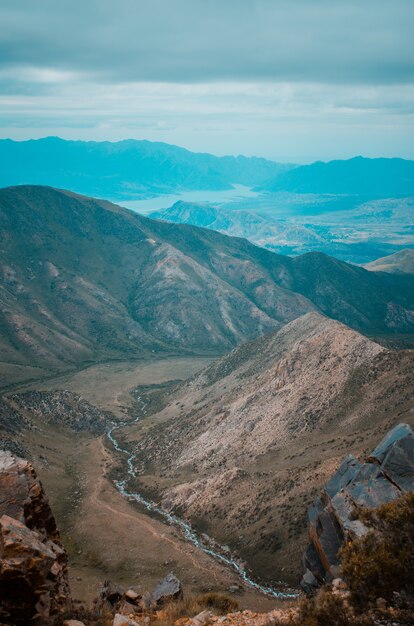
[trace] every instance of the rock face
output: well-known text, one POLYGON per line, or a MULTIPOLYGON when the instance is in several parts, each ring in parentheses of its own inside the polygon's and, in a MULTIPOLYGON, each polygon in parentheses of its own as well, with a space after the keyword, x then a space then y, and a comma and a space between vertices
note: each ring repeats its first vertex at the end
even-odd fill
POLYGON ((67 555, 61 544, 58 530, 46 496, 32 465, 26 461, 15 457, 9 452, 0 451, 0 621, 10 624, 28 624, 33 623, 46 624, 61 611, 70 606, 70 596, 67 571, 67 555))
POLYGON ((408 424, 399 424, 389 432, 369 456, 366 463, 361 463, 351 454, 345 458, 339 468, 324 488, 321 494, 308 509, 308 517, 310 541, 303 558, 305 572, 301 584, 304 591, 311 592, 322 583, 331 581, 339 575, 338 552, 344 541, 364 535, 368 530, 359 519, 360 510, 367 508, 374 508, 398 498, 406 492, 414 491, 414 432, 408 424))

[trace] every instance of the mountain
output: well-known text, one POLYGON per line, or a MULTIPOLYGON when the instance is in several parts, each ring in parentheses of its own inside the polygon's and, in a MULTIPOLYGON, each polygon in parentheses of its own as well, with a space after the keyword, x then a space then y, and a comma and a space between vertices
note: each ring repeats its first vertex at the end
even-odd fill
POLYGON ((364 266, 367 270, 372 271, 395 273, 407 273, 414 274, 414 249, 404 249, 395 253, 378 259, 364 266))
MULTIPOLYGON (((185 223, 212 229, 231 236, 244 237, 255 244, 281 254, 296 255, 314 251, 318 251, 358 265, 362 265, 413 243, 412 215, 414 197, 367 201, 362 198, 357 206, 346 210, 339 210, 336 201, 342 196, 322 196, 325 200, 329 199, 329 212, 313 215, 293 215, 290 210, 288 198, 295 197, 297 201, 301 197, 309 200, 309 194, 303 195, 284 193, 261 195, 250 200, 250 208, 237 209, 225 204, 195 203, 179 201, 168 208, 150 213, 148 217, 176 223, 185 223), (284 214, 276 206, 283 200, 278 196, 282 196, 285 203, 284 214)), ((352 207, 356 197, 353 196, 352 207)))
POLYGON ((241 239, 228 237, 206 229, 151 220, 109 203, 46 187, 22 186, 0 190, 0 262, 3 279, 0 288, 0 343, 2 358, 0 369, 4 384, 24 378, 38 378, 54 372, 101 360, 136 358, 159 352, 166 354, 221 354, 238 344, 266 333, 312 310, 318 310, 368 334, 412 333, 414 326, 414 277, 369 272, 317 253, 291 258, 277 255, 241 239))
POLYGON ((126 433, 131 447, 138 452, 139 490, 146 490, 165 507, 189 519, 199 529, 234 549, 259 574, 270 579, 295 580, 300 571, 300 554, 306 540, 306 508, 347 453, 366 455, 383 433, 400 421, 414 424, 412 401, 414 389, 414 351, 394 351, 386 349, 338 322, 312 312, 291 322, 278 331, 236 348, 187 381, 168 391, 140 396, 148 403, 149 424, 135 426, 126 433))
POLYGON ((410 195, 414 194, 414 161, 400 159, 396 158, 390 159, 381 158, 371 159, 359 156, 348 160, 336 160, 324 163, 319 161, 309 165, 300 166, 278 175, 260 187, 264 191, 285 191, 298 193, 335 194, 355 194, 383 196, 410 195))
POLYGON ((279 248, 300 249, 307 246, 322 247, 325 240, 310 228, 300 224, 290 223, 279 221, 271 221, 252 211, 217 208, 207 203, 192 203, 179 201, 169 208, 151 213, 147 217, 175 223, 185 223, 216 230, 231 236, 244 237, 256 244, 271 249, 279 248))
POLYGON ((9 139, 0 140, 0 161, 2 165, 0 176, 0 186, 27 184, 36 184, 65 188, 80 193, 110 198, 129 199, 155 193, 160 194, 180 190, 208 189, 213 190, 229 189, 232 185, 237 183, 249 186, 259 185, 289 167, 262 158, 238 156, 215 157, 209 154, 194 153, 179 147, 159 142, 128 140, 117 142, 100 142, 68 141, 53 136, 41 139, 17 142, 9 139))

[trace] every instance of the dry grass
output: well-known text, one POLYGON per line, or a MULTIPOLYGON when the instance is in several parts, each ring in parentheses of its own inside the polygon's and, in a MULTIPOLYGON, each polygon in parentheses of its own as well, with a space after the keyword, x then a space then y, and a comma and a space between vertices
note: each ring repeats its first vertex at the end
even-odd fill
POLYGON ((223 615, 227 613, 236 611, 238 608, 238 603, 232 598, 224 594, 211 592, 200 595, 189 595, 179 602, 173 602, 167 605, 163 610, 158 612, 157 617, 153 623, 159 626, 169 626, 182 617, 192 617, 209 608, 214 614, 223 615))

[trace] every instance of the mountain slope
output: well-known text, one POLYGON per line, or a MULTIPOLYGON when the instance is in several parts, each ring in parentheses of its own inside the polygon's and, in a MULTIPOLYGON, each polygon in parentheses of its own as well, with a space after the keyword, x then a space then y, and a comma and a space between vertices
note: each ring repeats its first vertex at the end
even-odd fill
POLYGON ((179 147, 159 142, 128 140, 117 142, 97 142, 69 141, 53 137, 19 142, 9 140, 0 140, 0 161, 2 165, 0 176, 0 186, 24 184, 38 184, 71 189, 79 193, 104 197, 130 199, 152 193, 164 193, 179 190, 208 189, 215 190, 228 189, 235 183, 251 186, 259 184, 289 167, 265 159, 239 156, 216 157, 210 154, 194 153, 179 147))
POLYGON ((342 263, 324 255, 312 254, 290 259, 259 248, 242 239, 230 238, 215 232, 186 225, 174 225, 145 218, 112 204, 45 187, 22 186, 0 190, 0 262, 3 279, 0 288, 0 336, 3 366, 9 380, 14 377, 13 367, 44 368, 37 372, 30 370, 33 376, 98 360, 116 358, 136 358, 155 351, 189 353, 223 353, 239 343, 266 333, 309 311, 317 309, 367 333, 412 332, 414 325, 414 277, 374 273, 342 263))
POLYGON ((348 160, 336 160, 325 163, 320 161, 312 164, 298 167, 276 176, 260 188, 269 191, 285 191, 301 193, 356 194, 371 194, 379 196, 409 195, 414 193, 414 161, 399 159, 371 159, 360 157, 356 157, 348 160))
POLYGON ((365 269, 372 271, 377 271, 393 273, 407 273, 414 274, 414 249, 405 249, 395 253, 378 259, 368 264, 364 265, 365 269))
POLYGON ((293 578, 299 571, 299 555, 306 537, 306 522, 304 509, 346 452, 361 453, 373 446, 379 435, 400 420, 413 424, 412 403, 414 392, 414 351, 390 351, 337 322, 312 312, 284 326, 281 330, 234 349, 230 354, 216 361, 196 376, 159 397, 148 395, 150 423, 138 425, 128 432, 131 447, 139 451, 139 459, 145 469, 140 471, 140 486, 162 500, 164 506, 190 518, 198 527, 233 547, 258 573, 271 578, 293 578))

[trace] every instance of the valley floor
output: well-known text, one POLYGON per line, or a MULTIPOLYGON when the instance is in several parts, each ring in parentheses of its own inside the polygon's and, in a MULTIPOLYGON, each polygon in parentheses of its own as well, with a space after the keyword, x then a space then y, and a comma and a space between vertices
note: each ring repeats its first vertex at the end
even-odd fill
MULTIPOLYGON (((139 510, 119 494, 109 477, 109 473, 116 462, 105 437, 94 438, 90 434, 76 433, 49 427, 28 435, 36 467, 50 499, 62 536, 63 542, 69 553, 71 585, 75 597, 84 601, 91 601, 103 580, 109 578, 117 582, 132 585, 141 591, 153 588, 156 582, 172 570, 183 581, 185 591, 198 593, 210 590, 225 591, 234 583, 241 584, 235 573, 184 540, 179 531, 139 510)), ((71 375, 62 376, 30 387, 45 390, 66 389, 76 392, 93 404, 107 410, 122 418, 133 403, 131 392, 135 387, 163 383, 167 381, 187 378, 206 365, 210 359, 202 358, 170 358, 138 363, 132 362, 100 364, 71 375)), ((266 611, 281 603, 247 588, 234 595, 241 607, 266 611)))

